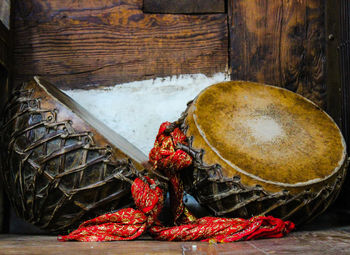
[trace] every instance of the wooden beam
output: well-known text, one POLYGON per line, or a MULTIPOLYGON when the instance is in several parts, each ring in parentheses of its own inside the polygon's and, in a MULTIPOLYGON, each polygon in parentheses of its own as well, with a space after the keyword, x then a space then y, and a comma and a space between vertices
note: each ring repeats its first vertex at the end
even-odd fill
POLYGON ((144 2, 143 8, 144 12, 153 13, 163 13, 184 14, 219 13, 225 13, 225 0, 143 0, 144 2))
POLYGON ((16 1, 15 42, 14 54, 16 79, 18 82, 26 80, 34 75, 39 75, 62 88, 85 88, 91 86, 110 86, 119 83, 185 73, 203 73, 209 75, 226 70, 228 61, 227 41, 227 23, 225 14, 195 15, 145 14, 142 10, 143 0, 127 0, 123 1, 105 0, 101 1, 83 0, 79 1, 65 0, 30 0, 28 1, 16 1))

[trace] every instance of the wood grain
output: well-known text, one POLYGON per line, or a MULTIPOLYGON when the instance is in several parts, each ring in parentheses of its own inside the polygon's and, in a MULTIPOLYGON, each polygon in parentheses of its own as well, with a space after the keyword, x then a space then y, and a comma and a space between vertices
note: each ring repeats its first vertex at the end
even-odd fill
POLYGON ((327 42, 326 46, 327 70, 327 113, 334 119, 338 126, 342 127, 342 101, 341 78, 340 66, 341 60, 339 52, 341 45, 341 37, 340 22, 339 15, 341 7, 341 1, 326 0, 326 11, 327 15, 326 22, 326 26, 327 42))
POLYGON ((10 0, 2 0, 0 3, 0 20, 7 29, 11 28, 10 27, 10 14, 11 4, 10 0))
POLYGON ((255 81, 281 86, 304 95, 322 107, 326 105, 325 64, 325 10, 324 1, 320 0, 254 0, 250 1, 240 0, 230 0, 229 5, 231 52, 232 79, 239 79, 255 81))
POLYGON ((143 0, 143 8, 144 12, 157 13, 175 13, 182 14, 186 13, 190 14, 207 13, 225 13, 225 0, 143 0))
MULTIPOLYGON (((11 49, 11 37, 10 32, 7 27, 3 24, 3 20, 7 20, 7 18, 10 14, 9 1, 4 2, 0 3, 0 65, 0 118, 2 118, 2 110, 5 102, 9 93, 10 87, 10 77, 11 49)), ((8 206, 5 202, 6 200, 4 195, 4 191, 2 185, 2 180, 0 176, 0 233, 7 231, 6 227, 9 219, 7 214, 8 206)), ((2 145, 0 142, 0 150, 3 150, 2 145)), ((0 156, 0 162, 2 159, 0 156)), ((9 25, 9 22, 6 24, 9 25)))
POLYGON ((0 233, 3 233, 4 231, 4 213, 5 209, 4 204, 4 193, 1 187, 0 189, 0 233))
MULTIPOLYGON (((328 96, 328 111, 330 112, 331 116, 336 118, 343 132, 344 138, 347 143, 348 154, 350 151, 350 89, 349 85, 350 81, 350 15, 350 2, 345 0, 335 2, 328 0, 327 3, 327 26, 328 32, 327 65, 327 80, 329 84, 327 98, 328 96)), ((349 197, 350 191, 350 177, 348 174, 339 197, 337 205, 340 208, 350 210, 350 201, 349 197)))
POLYGON ((40 75, 62 88, 85 88, 89 86, 108 86, 123 82, 184 73, 200 73, 211 74, 225 70, 228 62, 227 46, 227 23, 225 14, 203 15, 180 15, 146 14, 142 12, 142 0, 128 0, 124 1, 110 0, 99 1, 85 0, 78 1, 64 0, 32 0, 28 1, 17 1, 15 13, 15 39, 16 43, 14 51, 16 79, 20 81, 34 75, 40 75))
POLYGON ((12 43, 11 38, 11 34, 9 30, 0 22, 0 63, 3 67, 9 71, 9 68, 11 60, 11 50, 8 49, 10 49, 12 45, 10 44, 12 43))

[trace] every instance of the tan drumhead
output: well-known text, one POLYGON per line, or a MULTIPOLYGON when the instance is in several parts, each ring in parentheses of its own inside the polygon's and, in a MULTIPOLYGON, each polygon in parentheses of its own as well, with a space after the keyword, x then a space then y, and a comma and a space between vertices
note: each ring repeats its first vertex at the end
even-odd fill
POLYGON ((198 130, 211 150, 227 164, 233 167, 223 169, 225 176, 231 177, 239 172, 260 181, 285 186, 300 186, 320 181, 326 179, 338 170, 342 165, 345 159, 346 151, 344 140, 337 126, 327 114, 310 101, 299 95, 284 89, 256 83, 236 81, 220 83, 209 87, 199 94, 193 104, 193 119, 198 130))

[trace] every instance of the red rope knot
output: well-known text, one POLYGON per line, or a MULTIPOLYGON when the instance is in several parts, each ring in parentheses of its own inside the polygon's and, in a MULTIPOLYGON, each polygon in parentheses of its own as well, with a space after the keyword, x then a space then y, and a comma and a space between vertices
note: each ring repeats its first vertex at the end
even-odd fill
POLYGON ((249 240, 258 238, 275 237, 281 237, 293 230, 295 226, 292 222, 286 221, 269 216, 267 217, 262 216, 254 217, 248 220, 237 218, 232 219, 226 218, 206 217, 197 219, 188 211, 183 202, 183 197, 184 191, 182 182, 180 178, 179 171, 184 170, 192 164, 192 159, 190 155, 175 147, 180 143, 187 145, 187 139, 180 129, 176 127, 168 133, 168 130, 171 123, 165 121, 160 128, 154 146, 149 155, 149 161, 155 170, 160 171, 168 177, 170 185, 169 189, 171 206, 174 217, 174 225, 178 225, 171 227, 164 227, 157 219, 163 207, 164 201, 164 195, 162 190, 156 186, 155 181, 147 177, 135 179, 131 187, 131 192, 137 209, 128 208, 120 210, 114 213, 106 214, 85 222, 79 226, 79 228, 66 236, 59 236, 57 240, 64 241, 68 240, 89 241, 131 240, 140 236, 147 230, 155 239, 171 241, 193 241, 198 240, 220 242, 229 242, 241 240, 249 240))
POLYGON ((177 127, 172 127, 171 122, 163 122, 161 125, 153 147, 149 154, 149 161, 155 170, 165 174, 168 179, 170 184, 169 187, 171 210, 174 217, 174 224, 177 225, 187 224, 192 222, 197 219, 185 208, 183 201, 184 189, 180 176, 180 171, 192 165, 192 157, 182 150, 175 147, 180 143, 181 144, 188 145, 186 135, 177 127))
POLYGON ((159 214, 163 206, 163 192, 157 185, 153 190, 150 186, 155 186, 155 181, 145 176, 147 183, 139 178, 135 179, 131 187, 131 192, 138 210, 131 208, 122 209, 114 213, 105 214, 85 222, 78 227, 78 229, 65 236, 58 236, 59 241, 77 240, 78 241, 102 241, 125 240, 132 240, 143 234, 147 229, 149 227, 156 223, 159 214))
POLYGON ((179 143, 187 145, 187 138, 177 126, 170 134, 166 134, 166 131, 171 124, 170 122, 164 122, 160 127, 154 146, 151 150, 149 154, 149 161, 152 165, 154 169, 166 173, 170 171, 179 171, 191 165, 192 163, 192 157, 182 150, 176 149, 176 145, 179 143))

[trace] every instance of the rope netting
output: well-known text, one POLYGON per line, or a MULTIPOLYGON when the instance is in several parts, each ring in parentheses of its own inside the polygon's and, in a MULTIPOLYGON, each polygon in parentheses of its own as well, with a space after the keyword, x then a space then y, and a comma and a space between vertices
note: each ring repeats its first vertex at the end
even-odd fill
POLYGON ((205 217, 197 219, 185 206, 183 201, 184 189, 180 176, 180 172, 192 165, 192 157, 187 153, 179 148, 178 144, 187 145, 187 137, 178 127, 174 127, 171 123, 165 122, 160 127, 154 146, 149 155, 149 162, 152 166, 154 171, 164 174, 168 180, 171 208, 174 219, 174 226, 166 227, 157 219, 164 206, 164 195, 166 191, 161 188, 158 182, 148 177, 141 176, 133 181, 131 187, 131 192, 137 209, 129 208, 122 209, 114 213, 106 214, 82 223, 79 227, 68 235, 57 237, 61 241, 75 240, 80 241, 99 241, 132 240, 147 232, 154 238, 158 240, 175 241, 194 241, 229 242, 262 238, 272 238, 283 237, 295 228, 294 223, 269 216, 257 216, 249 219, 235 218, 205 217))

